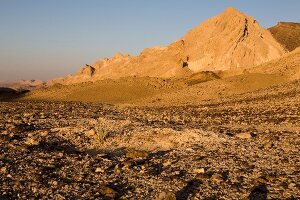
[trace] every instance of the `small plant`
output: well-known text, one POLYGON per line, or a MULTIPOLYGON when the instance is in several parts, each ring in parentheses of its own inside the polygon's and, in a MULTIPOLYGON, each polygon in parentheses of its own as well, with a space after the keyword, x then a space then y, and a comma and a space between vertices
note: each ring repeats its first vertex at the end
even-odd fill
POLYGON ((109 131, 104 129, 101 129, 96 131, 96 136, 99 141, 103 141, 104 140, 108 137, 109 133, 109 131))

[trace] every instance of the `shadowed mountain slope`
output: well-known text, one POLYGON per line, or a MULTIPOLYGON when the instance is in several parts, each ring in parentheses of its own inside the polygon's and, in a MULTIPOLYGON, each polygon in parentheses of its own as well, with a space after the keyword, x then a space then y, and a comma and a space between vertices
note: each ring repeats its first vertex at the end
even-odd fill
POLYGON ((300 23, 286 22, 279 22, 276 26, 269 28, 270 31, 276 40, 280 43, 287 49, 290 51, 292 51, 298 47, 300 46, 300 23))

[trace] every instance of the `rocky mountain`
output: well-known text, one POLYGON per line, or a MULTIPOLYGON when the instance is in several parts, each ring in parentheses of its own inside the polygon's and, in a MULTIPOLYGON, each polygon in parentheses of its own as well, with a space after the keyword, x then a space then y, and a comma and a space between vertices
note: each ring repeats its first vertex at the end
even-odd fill
POLYGON ((300 46, 300 23, 286 22, 279 22, 276 26, 269 28, 270 31, 276 40, 280 43, 287 49, 290 51, 291 51, 295 49, 300 46))
POLYGON ((284 49, 275 41, 270 32, 262 28, 254 18, 247 16, 241 12, 233 8, 229 8, 220 15, 212 18, 204 22, 197 27, 187 33, 182 39, 184 41, 185 53, 188 59, 188 66, 192 71, 207 70, 225 70, 239 68, 250 68, 279 57, 285 53, 284 49))
POLYGON ((142 51, 140 55, 136 56, 122 55, 120 52, 111 58, 106 58, 97 62, 91 66, 87 65, 82 68, 78 74, 62 78, 49 82, 50 85, 55 83, 70 84, 81 82, 92 81, 110 78, 114 79, 129 76, 140 76, 161 77, 165 78, 170 77, 180 77, 202 71, 211 71, 226 70, 240 68, 251 68, 279 57, 287 52, 273 37, 271 33, 260 26, 256 20, 233 8, 229 8, 219 15, 207 20, 188 32, 185 36, 165 47, 159 47, 147 48, 142 51))

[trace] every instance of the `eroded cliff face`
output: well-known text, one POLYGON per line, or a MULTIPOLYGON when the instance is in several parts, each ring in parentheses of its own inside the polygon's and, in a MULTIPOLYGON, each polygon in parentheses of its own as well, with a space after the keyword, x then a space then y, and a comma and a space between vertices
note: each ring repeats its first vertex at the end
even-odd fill
POLYGON ((225 70, 243 67, 248 68, 253 67, 281 56, 285 53, 284 49, 272 36, 269 31, 266 30, 261 27, 256 20, 248 16, 233 8, 227 8, 221 15, 211 18, 186 34, 182 39, 185 44, 185 52, 189 59, 189 68, 194 71, 209 70, 225 70))
POLYGON ((190 70, 183 68, 184 47, 182 41, 177 41, 168 46, 164 47, 156 47, 144 49, 139 56, 132 57, 127 55, 123 55, 115 56, 110 59, 105 59, 96 63, 93 65, 98 73, 94 74, 96 79, 107 78, 117 78, 127 76, 141 76, 162 77, 166 77, 179 76, 185 74, 190 70))
POLYGON ((269 31, 264 29, 258 24, 256 20, 248 16, 233 8, 229 8, 219 15, 209 19, 190 31, 183 37, 167 46, 161 47, 146 48, 137 56, 122 55, 120 52, 111 58, 106 58, 97 62, 92 66, 85 66, 78 74, 51 81, 52 85, 54 83, 70 84, 88 81, 93 81, 110 78, 113 79, 129 76, 140 76, 161 77, 165 78, 172 77, 179 77, 201 71, 208 71, 226 70, 240 68, 251 68, 279 57, 283 55, 286 51, 273 37, 269 31))

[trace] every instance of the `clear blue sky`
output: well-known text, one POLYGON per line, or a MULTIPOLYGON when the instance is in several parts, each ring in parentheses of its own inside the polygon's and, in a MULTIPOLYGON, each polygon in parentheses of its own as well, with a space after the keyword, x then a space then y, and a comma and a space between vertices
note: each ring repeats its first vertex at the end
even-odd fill
POLYGON ((104 57, 110 57, 117 51, 136 55, 144 48, 159 45, 165 45, 183 36, 187 31, 206 19, 218 14, 230 5, 257 19, 263 27, 273 26, 279 21, 300 21, 300 0, 178 0, 0 0, 0 80, 33 79, 41 79, 45 80, 77 72, 84 63, 91 64, 104 57))

